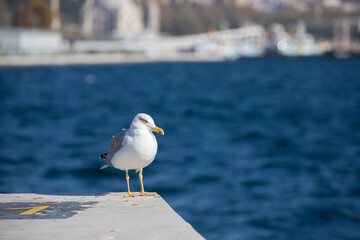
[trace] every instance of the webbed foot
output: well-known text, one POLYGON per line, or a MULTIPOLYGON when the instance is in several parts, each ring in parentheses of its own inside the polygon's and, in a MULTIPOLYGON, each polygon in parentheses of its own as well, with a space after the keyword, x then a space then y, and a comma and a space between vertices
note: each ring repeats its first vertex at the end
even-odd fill
POLYGON ((159 195, 155 193, 151 193, 141 192, 141 196, 154 196, 159 195))
POLYGON ((139 197, 140 195, 130 193, 126 193, 128 194, 124 195, 124 197, 139 197))

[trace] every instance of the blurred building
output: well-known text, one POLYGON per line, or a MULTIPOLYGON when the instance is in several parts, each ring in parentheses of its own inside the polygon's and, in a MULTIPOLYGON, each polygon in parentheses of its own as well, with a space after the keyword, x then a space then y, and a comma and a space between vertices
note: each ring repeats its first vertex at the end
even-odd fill
POLYGON ((324 7, 329 8, 339 8, 341 5, 341 0, 323 0, 322 3, 324 7))
POLYGON ((202 5, 208 5, 212 4, 219 3, 233 4, 238 7, 242 7, 251 8, 257 11, 264 12, 272 12, 282 10, 307 11, 314 5, 318 5, 325 8, 337 9, 341 8, 343 4, 341 0, 162 0, 163 2, 172 3, 176 3, 180 4, 188 2, 196 3, 202 5))
POLYGON ((323 46, 318 43, 313 35, 307 32, 305 24, 302 22, 298 22, 295 28, 293 34, 286 31, 283 25, 276 23, 272 24, 270 28, 270 33, 267 50, 270 55, 275 54, 285 56, 316 56, 324 54, 327 49, 324 49, 323 46))
POLYGON ((60 1, 58 0, 51 0, 50 5, 52 14, 51 29, 57 31, 61 29, 61 25, 60 10, 60 1))
POLYGON ((266 12, 270 12, 282 10, 286 9, 291 10, 300 11, 304 11, 308 10, 308 3, 310 2, 299 0, 255 0, 251 1, 247 1, 247 5, 252 8, 256 10, 266 12))
POLYGON ((155 0, 148 0, 144 8, 144 22, 146 31, 150 33, 156 34, 160 32, 160 8, 158 4, 155 0))
POLYGON ((333 44, 334 52, 335 56, 340 57, 348 57, 352 54, 360 55, 360 18, 339 18, 334 23, 334 35, 333 44))
POLYGON ((145 6, 132 0, 86 0, 81 11, 82 13, 82 29, 84 34, 88 36, 103 37, 113 37, 118 38, 136 36, 147 32, 158 33, 160 29, 160 10, 156 1, 154 0, 150 0, 146 1, 145 6))
POLYGON ((60 33, 47 31, 36 29, 18 29, 0 29, 0 54, 10 55, 15 54, 41 54, 46 53, 48 54, 62 52, 64 45, 63 39, 60 33))

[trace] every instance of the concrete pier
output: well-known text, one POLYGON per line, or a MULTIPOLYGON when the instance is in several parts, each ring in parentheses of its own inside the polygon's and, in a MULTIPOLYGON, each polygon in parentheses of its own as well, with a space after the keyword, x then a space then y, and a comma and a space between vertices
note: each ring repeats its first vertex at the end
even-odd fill
POLYGON ((104 194, 80 195, 51 195, 29 194, 0 194, 0 239, 15 240, 15 239, 40 240, 56 239, 97 240, 128 239, 134 240, 139 239, 176 239, 199 240, 204 238, 198 233, 173 210, 160 196, 128 198, 124 198, 125 193, 106 193, 104 194))

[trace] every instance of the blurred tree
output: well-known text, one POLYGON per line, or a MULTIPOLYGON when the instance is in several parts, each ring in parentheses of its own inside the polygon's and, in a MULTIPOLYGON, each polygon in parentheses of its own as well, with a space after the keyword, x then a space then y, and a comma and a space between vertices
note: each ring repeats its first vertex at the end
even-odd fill
POLYGON ((45 29, 49 29, 51 25, 52 15, 51 10, 49 5, 46 1, 42 0, 29 0, 24 3, 18 3, 16 6, 14 16, 13 25, 17 27, 35 27, 45 29))
POLYGON ((251 20, 255 13, 253 10, 245 8, 240 8, 230 3, 216 3, 209 5, 203 5, 185 2, 186 3, 175 4, 161 4, 161 31, 175 35, 179 35, 197 33, 206 32, 210 30, 226 28, 236 28, 246 21, 251 20))
POLYGON ((61 17, 63 22, 67 23, 72 22, 70 23, 75 23, 79 24, 81 21, 81 17, 79 13, 81 8, 83 5, 85 1, 86 0, 62 0, 60 1, 60 5, 61 17))
POLYGON ((3 27, 8 25, 9 24, 9 20, 10 14, 8 8, 7 2, 4 0, 0 0, 0 27, 3 27))
POLYGON ((164 32, 170 33, 174 35, 179 35, 190 34, 194 33, 203 32, 205 28, 202 20, 194 7, 194 4, 190 3, 176 4, 171 5, 163 4, 161 6, 161 30, 164 32))

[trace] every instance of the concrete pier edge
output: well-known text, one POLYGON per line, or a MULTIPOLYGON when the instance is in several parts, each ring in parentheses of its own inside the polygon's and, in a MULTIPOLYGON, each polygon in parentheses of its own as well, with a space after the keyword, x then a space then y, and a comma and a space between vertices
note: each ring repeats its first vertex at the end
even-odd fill
POLYGON ((124 198, 125 193, 108 193, 81 195, 49 195, 41 194, 25 193, 23 194, 0 194, 0 238, 9 240, 16 239, 40 240, 55 239, 97 240, 126 239, 186 239, 191 240, 204 239, 196 230, 176 213, 159 195, 155 196, 147 197, 124 198))

